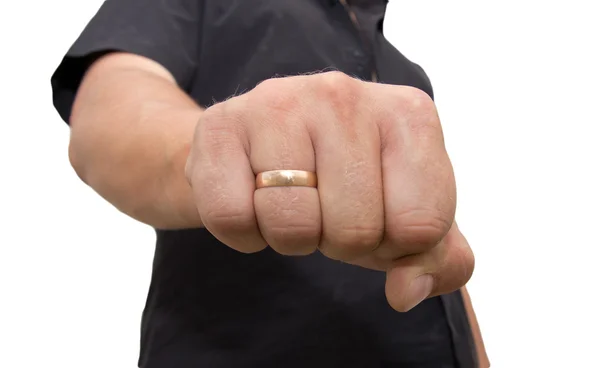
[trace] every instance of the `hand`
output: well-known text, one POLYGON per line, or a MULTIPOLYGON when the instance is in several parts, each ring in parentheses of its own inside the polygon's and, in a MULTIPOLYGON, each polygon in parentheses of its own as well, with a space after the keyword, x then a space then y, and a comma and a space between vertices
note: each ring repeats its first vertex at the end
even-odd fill
POLYGON ((434 103, 425 93, 411 87, 377 84, 360 81, 338 72, 266 80, 251 91, 208 108, 198 123, 186 167, 186 175, 192 187, 199 214, 206 228, 223 243, 241 252, 257 252, 269 246, 283 255, 304 255, 318 250, 330 258, 387 272, 386 295, 391 306, 399 311, 407 311, 428 297, 457 290, 467 282, 473 271, 474 259, 470 248, 454 222, 456 191, 453 170, 445 149, 442 131, 434 103), (277 169, 316 171, 319 187, 281 187, 255 188, 255 174, 277 169))

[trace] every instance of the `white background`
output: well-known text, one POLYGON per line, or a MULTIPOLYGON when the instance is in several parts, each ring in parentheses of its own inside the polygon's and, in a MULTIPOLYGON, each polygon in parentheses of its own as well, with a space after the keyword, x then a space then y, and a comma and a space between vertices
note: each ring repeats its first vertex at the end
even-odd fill
MULTIPOLYGON (((513 1, 491 2, 469 1, 391 1, 385 26, 386 35, 405 55, 424 66, 432 79, 450 153, 456 170, 459 192, 458 222, 470 241, 477 257, 476 271, 469 285, 493 367, 599 367, 600 304, 598 300, 599 213, 600 105, 600 23, 595 1, 513 1)), ((67 160, 68 129, 52 108, 49 77, 63 55, 100 4, 100 0, 4 1, 0 7, 0 151, 0 367, 114 367, 136 367, 140 317, 149 283, 154 237, 153 231, 117 212, 78 180, 67 160)))

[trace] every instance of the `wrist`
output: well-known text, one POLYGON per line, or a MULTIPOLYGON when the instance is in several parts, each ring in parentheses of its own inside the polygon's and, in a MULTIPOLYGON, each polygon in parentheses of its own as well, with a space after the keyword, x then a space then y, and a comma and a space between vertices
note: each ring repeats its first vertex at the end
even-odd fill
POLYGON ((173 222, 173 227, 178 228, 196 228, 203 227, 195 202, 192 189, 185 176, 185 167, 191 144, 189 143, 184 145, 174 156, 171 162, 171 168, 167 188, 167 200, 172 206, 174 215, 173 222))
POLYGON ((195 202, 192 188, 185 176, 185 167, 192 143, 195 126, 202 111, 195 111, 189 119, 185 119, 190 123, 180 125, 179 134, 176 136, 182 138, 176 140, 175 146, 172 150, 167 161, 167 168, 164 175, 163 188, 166 205, 165 211, 168 215, 165 221, 164 228, 174 229, 191 228, 198 228, 203 227, 195 202))

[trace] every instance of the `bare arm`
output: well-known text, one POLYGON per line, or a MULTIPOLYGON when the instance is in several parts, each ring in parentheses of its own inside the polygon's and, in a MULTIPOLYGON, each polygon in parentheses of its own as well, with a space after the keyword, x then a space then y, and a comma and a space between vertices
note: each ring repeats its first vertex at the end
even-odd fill
POLYGON ((474 341, 478 358, 478 363, 480 368, 485 368, 490 367, 490 363, 484 345, 482 336, 476 316, 474 310, 470 297, 466 287, 462 287, 461 291, 463 298, 466 312, 473 336, 474 341))
POLYGON ((103 57, 92 65, 83 80, 77 95, 70 120, 71 132, 69 155, 73 167, 81 179, 117 208, 135 219, 157 228, 168 229, 202 227, 201 221, 192 198, 191 189, 184 175, 184 168, 196 124, 203 110, 178 87, 171 74, 163 67, 151 60, 130 54, 114 53, 103 57))

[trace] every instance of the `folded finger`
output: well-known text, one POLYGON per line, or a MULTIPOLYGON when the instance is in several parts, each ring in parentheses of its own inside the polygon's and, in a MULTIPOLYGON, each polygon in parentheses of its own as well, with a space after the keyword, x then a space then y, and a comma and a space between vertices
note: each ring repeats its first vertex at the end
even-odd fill
POLYGON ((434 296, 449 293, 456 290, 465 285, 470 278, 474 268, 474 257, 467 241, 454 223, 446 236, 436 247, 424 253, 407 256, 394 261, 392 265, 387 271, 386 286, 386 296, 391 306, 398 311, 408 311, 425 299, 434 296))

